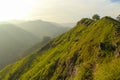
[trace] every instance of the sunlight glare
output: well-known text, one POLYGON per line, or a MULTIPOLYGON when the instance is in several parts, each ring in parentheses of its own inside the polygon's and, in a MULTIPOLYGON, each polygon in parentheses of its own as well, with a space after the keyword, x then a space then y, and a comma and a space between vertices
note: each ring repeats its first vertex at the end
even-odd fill
POLYGON ((24 19, 27 14, 32 10, 33 0, 0 0, 0 21, 4 21, 14 19, 24 19))

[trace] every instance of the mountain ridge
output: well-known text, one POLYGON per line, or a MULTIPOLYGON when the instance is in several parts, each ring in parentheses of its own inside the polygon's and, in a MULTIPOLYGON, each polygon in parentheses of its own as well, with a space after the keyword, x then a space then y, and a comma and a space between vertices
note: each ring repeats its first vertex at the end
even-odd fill
POLYGON ((87 19, 79 21, 76 26, 67 32, 55 38, 51 41, 45 46, 31 55, 13 64, 6 67, 0 71, 0 79, 11 80, 16 80, 14 79, 23 80, 72 80, 119 80, 120 68, 119 69, 120 63, 120 53, 119 55, 120 49, 120 22, 117 21, 109 17, 105 17, 101 19, 96 21, 87 18, 87 19))
POLYGON ((70 28, 62 26, 59 24, 45 21, 40 20, 37 20, 33 21, 28 21, 23 23, 17 24, 19 27, 33 34, 39 38, 41 39, 42 38, 45 36, 50 36, 48 37, 54 38, 56 36, 60 35, 60 34, 65 32, 66 31, 70 29, 70 28))

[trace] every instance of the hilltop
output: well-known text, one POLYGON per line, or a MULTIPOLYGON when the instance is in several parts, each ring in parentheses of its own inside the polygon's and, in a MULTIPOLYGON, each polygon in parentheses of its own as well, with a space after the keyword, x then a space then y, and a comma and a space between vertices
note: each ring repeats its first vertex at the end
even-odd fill
POLYGON ((80 20, 76 25, 76 26, 67 32, 57 37, 52 40, 46 45, 32 54, 24 58, 17 62, 10 65, 9 65, 0 71, 0 80, 50 80, 120 80, 120 57, 120 22, 117 21, 109 17, 103 17, 102 19, 95 21, 91 19, 88 18, 80 20))

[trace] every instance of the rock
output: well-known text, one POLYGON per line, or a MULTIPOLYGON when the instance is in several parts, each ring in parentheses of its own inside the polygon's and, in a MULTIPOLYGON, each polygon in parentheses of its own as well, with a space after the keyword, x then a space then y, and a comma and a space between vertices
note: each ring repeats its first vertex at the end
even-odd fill
POLYGON ((120 57, 120 52, 119 52, 115 55, 115 59, 116 58, 120 57))

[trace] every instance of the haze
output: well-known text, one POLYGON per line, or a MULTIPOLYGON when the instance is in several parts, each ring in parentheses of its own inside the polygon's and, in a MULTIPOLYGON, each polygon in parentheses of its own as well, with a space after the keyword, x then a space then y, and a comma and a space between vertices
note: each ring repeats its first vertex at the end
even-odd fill
POLYGON ((102 16, 106 15, 110 16, 115 17, 117 16, 120 10, 120 1, 118 0, 0 0, 0 21, 13 20, 17 19, 18 20, 31 20, 42 19, 42 20, 55 22, 62 23, 66 23, 75 22, 79 20, 80 18, 85 17, 89 17, 94 14, 96 13, 102 16))

